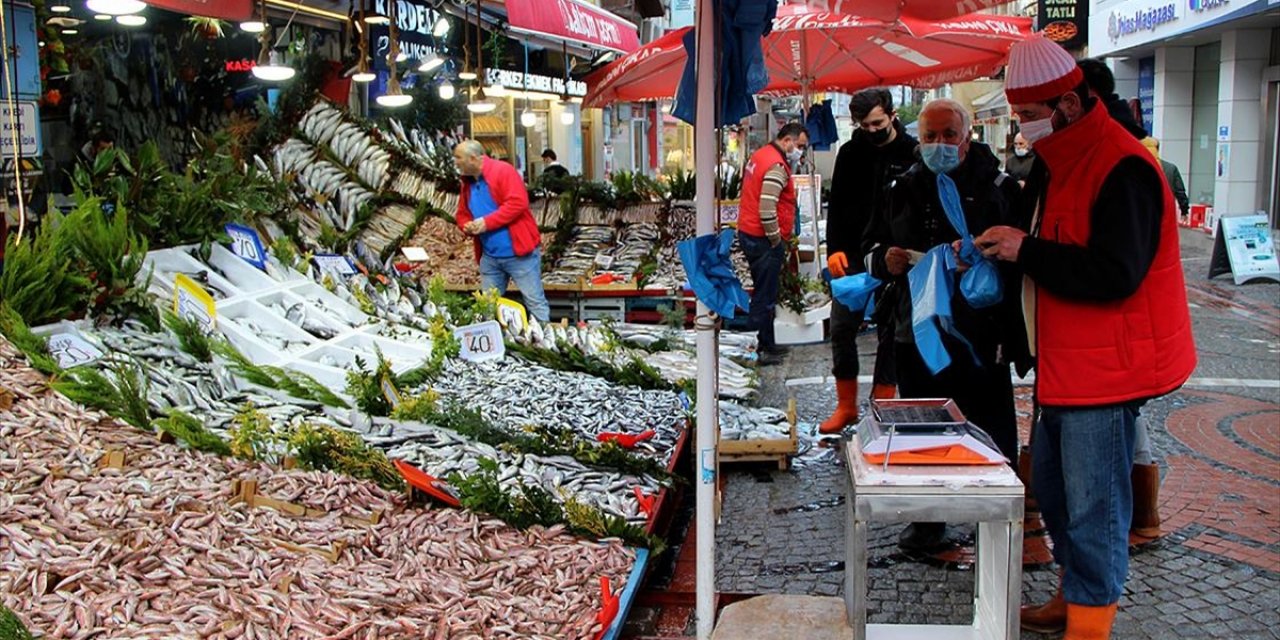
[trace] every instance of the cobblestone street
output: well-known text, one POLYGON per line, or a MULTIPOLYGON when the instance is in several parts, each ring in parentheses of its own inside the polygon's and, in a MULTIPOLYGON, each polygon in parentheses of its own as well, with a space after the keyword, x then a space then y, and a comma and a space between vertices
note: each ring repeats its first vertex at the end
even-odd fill
MULTIPOLYGON (((1162 478, 1159 507, 1166 537, 1132 550, 1130 574, 1112 637, 1123 639, 1210 638, 1280 638, 1280 284, 1233 285, 1228 277, 1206 280, 1211 239, 1198 231, 1182 230, 1183 257, 1200 360, 1192 380, 1178 392, 1149 402, 1144 408, 1162 478)), ((781 407, 794 397, 802 429, 801 454, 787 472, 763 466, 725 467, 723 517, 717 529, 717 585, 726 600, 767 593, 843 595, 845 574, 844 518, 847 475, 834 449, 817 446, 811 434, 834 407, 829 344, 794 346, 783 365, 764 369, 762 405, 781 407)), ((948 559, 907 557, 896 548, 900 524, 870 528, 869 622, 967 624, 971 618, 974 573, 963 553, 948 559)), ((642 598, 629 629, 633 638, 683 637, 692 634, 692 576, 692 532, 684 547, 673 549, 674 570, 654 575, 649 602, 673 603, 686 581, 690 598, 659 613, 642 598)), ((1053 594, 1058 577, 1042 555, 1024 569, 1023 603, 1039 603, 1053 594)), ((867 397, 875 335, 860 336, 863 382, 860 396, 867 397)), ((1024 443, 1029 430, 1031 381, 1021 381, 1017 389, 1024 443)), ((974 527, 958 525, 950 528, 951 539, 970 543, 974 527)), ((1043 533, 1028 526, 1028 549, 1043 533)), ((1052 637, 1023 633, 1030 640, 1052 637)), ((693 508, 689 491, 685 514, 693 508)))

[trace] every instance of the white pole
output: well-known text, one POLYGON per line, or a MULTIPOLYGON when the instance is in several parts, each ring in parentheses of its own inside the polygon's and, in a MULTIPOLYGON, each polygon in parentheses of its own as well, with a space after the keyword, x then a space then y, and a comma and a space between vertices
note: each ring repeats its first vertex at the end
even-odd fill
MULTIPOLYGON (((696 484, 696 601, 697 637, 701 640, 710 640, 715 621, 715 503, 717 464, 716 437, 718 430, 718 321, 707 306, 698 300, 695 319, 697 364, 695 480, 696 484)), ((696 235, 701 236, 717 232, 714 184, 716 148, 715 113, 718 102, 715 58, 716 24, 712 0, 698 0, 695 21, 696 36, 697 104, 695 122, 696 214, 696 235)))

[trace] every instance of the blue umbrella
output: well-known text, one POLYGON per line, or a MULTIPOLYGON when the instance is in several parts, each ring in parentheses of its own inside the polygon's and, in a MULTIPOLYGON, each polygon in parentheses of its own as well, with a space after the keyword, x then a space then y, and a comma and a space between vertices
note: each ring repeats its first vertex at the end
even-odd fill
POLYGON ((737 308, 748 309, 750 300, 735 272, 730 257, 730 251, 734 238, 733 230, 724 230, 718 235, 705 235, 678 242, 677 249, 687 275, 689 287, 700 301, 717 314, 727 318, 734 318, 737 308))
MULTIPOLYGON (((719 71, 718 76, 720 103, 716 113, 716 127, 726 123, 735 123, 756 112, 754 96, 768 85, 769 78, 765 68, 761 39, 770 32, 777 9, 777 0, 714 0, 721 27, 719 43, 719 71)), ((696 57, 696 30, 690 30, 683 38, 687 58, 672 110, 673 116, 694 125, 697 99, 695 65, 696 57)))

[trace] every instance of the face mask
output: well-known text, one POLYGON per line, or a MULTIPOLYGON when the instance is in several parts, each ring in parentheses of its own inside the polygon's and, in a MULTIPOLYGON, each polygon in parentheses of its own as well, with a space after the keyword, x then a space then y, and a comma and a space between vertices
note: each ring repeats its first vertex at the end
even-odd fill
POLYGON ((799 162, 803 155, 803 150, 797 147, 791 150, 787 155, 790 162, 793 165, 799 162))
POLYGON ((873 132, 866 132, 871 143, 878 146, 888 142, 891 134, 891 130, 888 126, 884 128, 873 132))
MULTIPOLYGON (((1024 157, 1028 155, 1030 149, 1021 148, 1017 148, 1013 151, 1017 157, 1024 157)), ((1025 129, 1024 131, 1024 138, 1025 136, 1025 129)))
POLYGON ((920 143, 921 157, 926 166, 936 174, 945 174, 959 166, 960 162, 958 145, 939 143, 920 143))
POLYGON ((1039 120, 1022 123, 1020 123, 1019 131, 1028 142, 1034 143, 1052 134, 1054 130, 1051 117, 1039 120))

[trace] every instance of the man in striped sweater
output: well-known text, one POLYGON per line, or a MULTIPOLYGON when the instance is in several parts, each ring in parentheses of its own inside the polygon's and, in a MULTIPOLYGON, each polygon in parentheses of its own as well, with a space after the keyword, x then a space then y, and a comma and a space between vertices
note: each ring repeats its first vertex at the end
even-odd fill
POLYGON ((779 291, 780 275, 785 263, 786 242, 793 235, 796 210, 796 194, 791 181, 791 167, 802 157, 808 142, 807 130, 800 123, 788 123, 779 130, 775 141, 756 151, 745 166, 738 223, 738 240, 749 264, 753 284, 749 312, 749 326, 757 331, 762 364, 777 364, 780 360, 780 352, 775 342, 773 322, 779 291))

